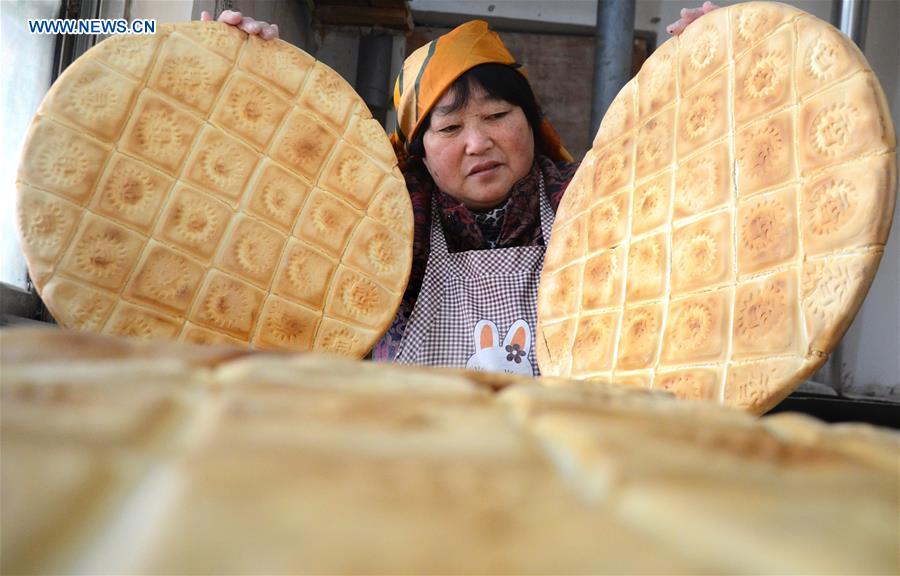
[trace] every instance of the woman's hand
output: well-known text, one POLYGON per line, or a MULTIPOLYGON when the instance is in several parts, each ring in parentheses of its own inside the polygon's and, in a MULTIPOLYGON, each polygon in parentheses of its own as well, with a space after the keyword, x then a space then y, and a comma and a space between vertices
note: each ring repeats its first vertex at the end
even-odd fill
MULTIPOLYGON (((254 20, 253 18, 244 16, 239 12, 229 10, 225 10, 219 16, 217 21, 234 26, 251 35, 256 35, 265 40, 275 39, 279 37, 279 32, 277 24, 270 24, 266 22, 254 20)), ((201 12, 201 21, 212 21, 212 17, 208 11, 201 12)))
POLYGON ((708 0, 700 7, 691 9, 683 8, 680 14, 680 19, 666 28, 667 32, 672 35, 678 35, 692 22, 701 16, 719 8, 719 7, 708 0))

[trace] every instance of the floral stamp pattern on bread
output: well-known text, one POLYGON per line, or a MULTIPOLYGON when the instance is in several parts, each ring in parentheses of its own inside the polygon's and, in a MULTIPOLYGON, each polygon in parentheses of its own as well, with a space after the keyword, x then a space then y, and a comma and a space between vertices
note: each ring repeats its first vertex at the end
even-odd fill
POLYGON ((761 414, 776 404, 823 363, 856 314, 876 271, 889 232, 896 195, 895 135, 882 89, 856 45, 828 24, 785 4, 751 2, 711 11, 659 48, 613 101, 576 176, 578 202, 562 201, 540 284, 536 355, 542 374, 614 381, 668 390, 681 397, 709 399, 761 414), (565 294, 579 295, 580 306, 566 305, 565 294))
POLYGON ((264 41, 221 23, 193 22, 162 26, 156 35, 114 36, 99 43, 69 67, 50 90, 31 125, 18 173, 18 226, 31 277, 54 317, 65 327, 146 338, 175 338, 183 341, 241 343, 263 348, 324 351, 361 358, 386 330, 400 302, 411 267, 412 209, 387 136, 352 88, 331 69, 282 40, 264 41))

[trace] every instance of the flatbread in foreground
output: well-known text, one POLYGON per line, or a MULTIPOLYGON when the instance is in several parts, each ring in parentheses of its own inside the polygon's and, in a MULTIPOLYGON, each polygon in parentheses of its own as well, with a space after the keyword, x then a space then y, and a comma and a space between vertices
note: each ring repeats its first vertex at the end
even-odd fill
POLYGON ((0 570, 9 574, 256 573, 468 573, 721 574, 772 573, 897 574, 898 438, 896 431, 859 424, 829 425, 804 415, 781 414, 759 418, 714 404, 680 401, 660 391, 558 379, 551 388, 525 376, 505 375, 506 386, 495 395, 472 372, 357 362, 318 354, 280 354, 232 348, 232 354, 187 344, 149 343, 62 330, 0 330, 0 388, 3 522, 0 570))

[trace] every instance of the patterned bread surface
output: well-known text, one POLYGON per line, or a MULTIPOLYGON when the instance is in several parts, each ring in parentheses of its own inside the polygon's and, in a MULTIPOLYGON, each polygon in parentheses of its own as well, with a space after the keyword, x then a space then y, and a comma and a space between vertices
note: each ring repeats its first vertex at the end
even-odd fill
MULTIPOLYGON (((664 391, 547 377, 540 384, 523 376, 366 363, 312 353, 284 354, 227 346, 197 346, 181 342, 151 342, 57 329, 0 329, 0 437, 3 514, 0 567, 3 574, 368 573, 765 574, 897 574, 899 438, 894 431, 863 425, 828 425, 803 415, 782 413, 758 418, 713 404, 678 401, 664 391)), ((683 369, 666 380, 677 390, 683 369)), ((706 369, 695 369, 709 383, 716 382, 706 369)))
POLYGON ((315 349, 361 358, 387 328, 399 304, 411 267, 412 209, 386 133, 349 85, 328 67, 283 41, 266 42, 219 23, 196 22, 162 26, 155 35, 113 37, 101 42, 72 64, 52 87, 33 120, 21 158, 18 179, 18 226, 31 277, 54 317, 63 326, 96 332, 197 342, 248 343, 260 348, 315 349))
POLYGON ((896 198, 896 140, 885 99, 878 81, 854 43, 828 24, 785 4, 751 2, 717 10, 697 20, 681 35, 664 43, 620 92, 603 119, 594 142, 562 201, 548 250, 539 293, 538 361, 543 374, 618 381, 670 390, 680 397, 709 399, 759 413, 771 408, 821 365, 852 321, 874 276, 887 239, 896 198))

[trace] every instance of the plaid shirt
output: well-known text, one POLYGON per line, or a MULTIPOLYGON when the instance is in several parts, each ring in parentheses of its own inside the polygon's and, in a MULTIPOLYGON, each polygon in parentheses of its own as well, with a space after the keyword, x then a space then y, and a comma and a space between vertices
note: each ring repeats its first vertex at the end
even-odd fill
MULTIPOLYGON (((463 204, 437 189, 424 167, 413 167, 404 174, 414 213, 414 237, 412 266, 408 285, 397 314, 389 330, 373 350, 372 357, 377 360, 392 360, 395 355, 422 286, 430 248, 431 199, 436 196, 442 225, 450 252, 490 249, 490 243, 485 239, 473 213, 463 204)), ((529 174, 513 186, 505 208, 505 215, 495 248, 501 248, 540 245, 544 244, 540 223, 538 169, 543 173, 546 192, 552 208, 555 212, 565 190, 578 168, 578 163, 555 162, 543 156, 537 156, 529 174)))

